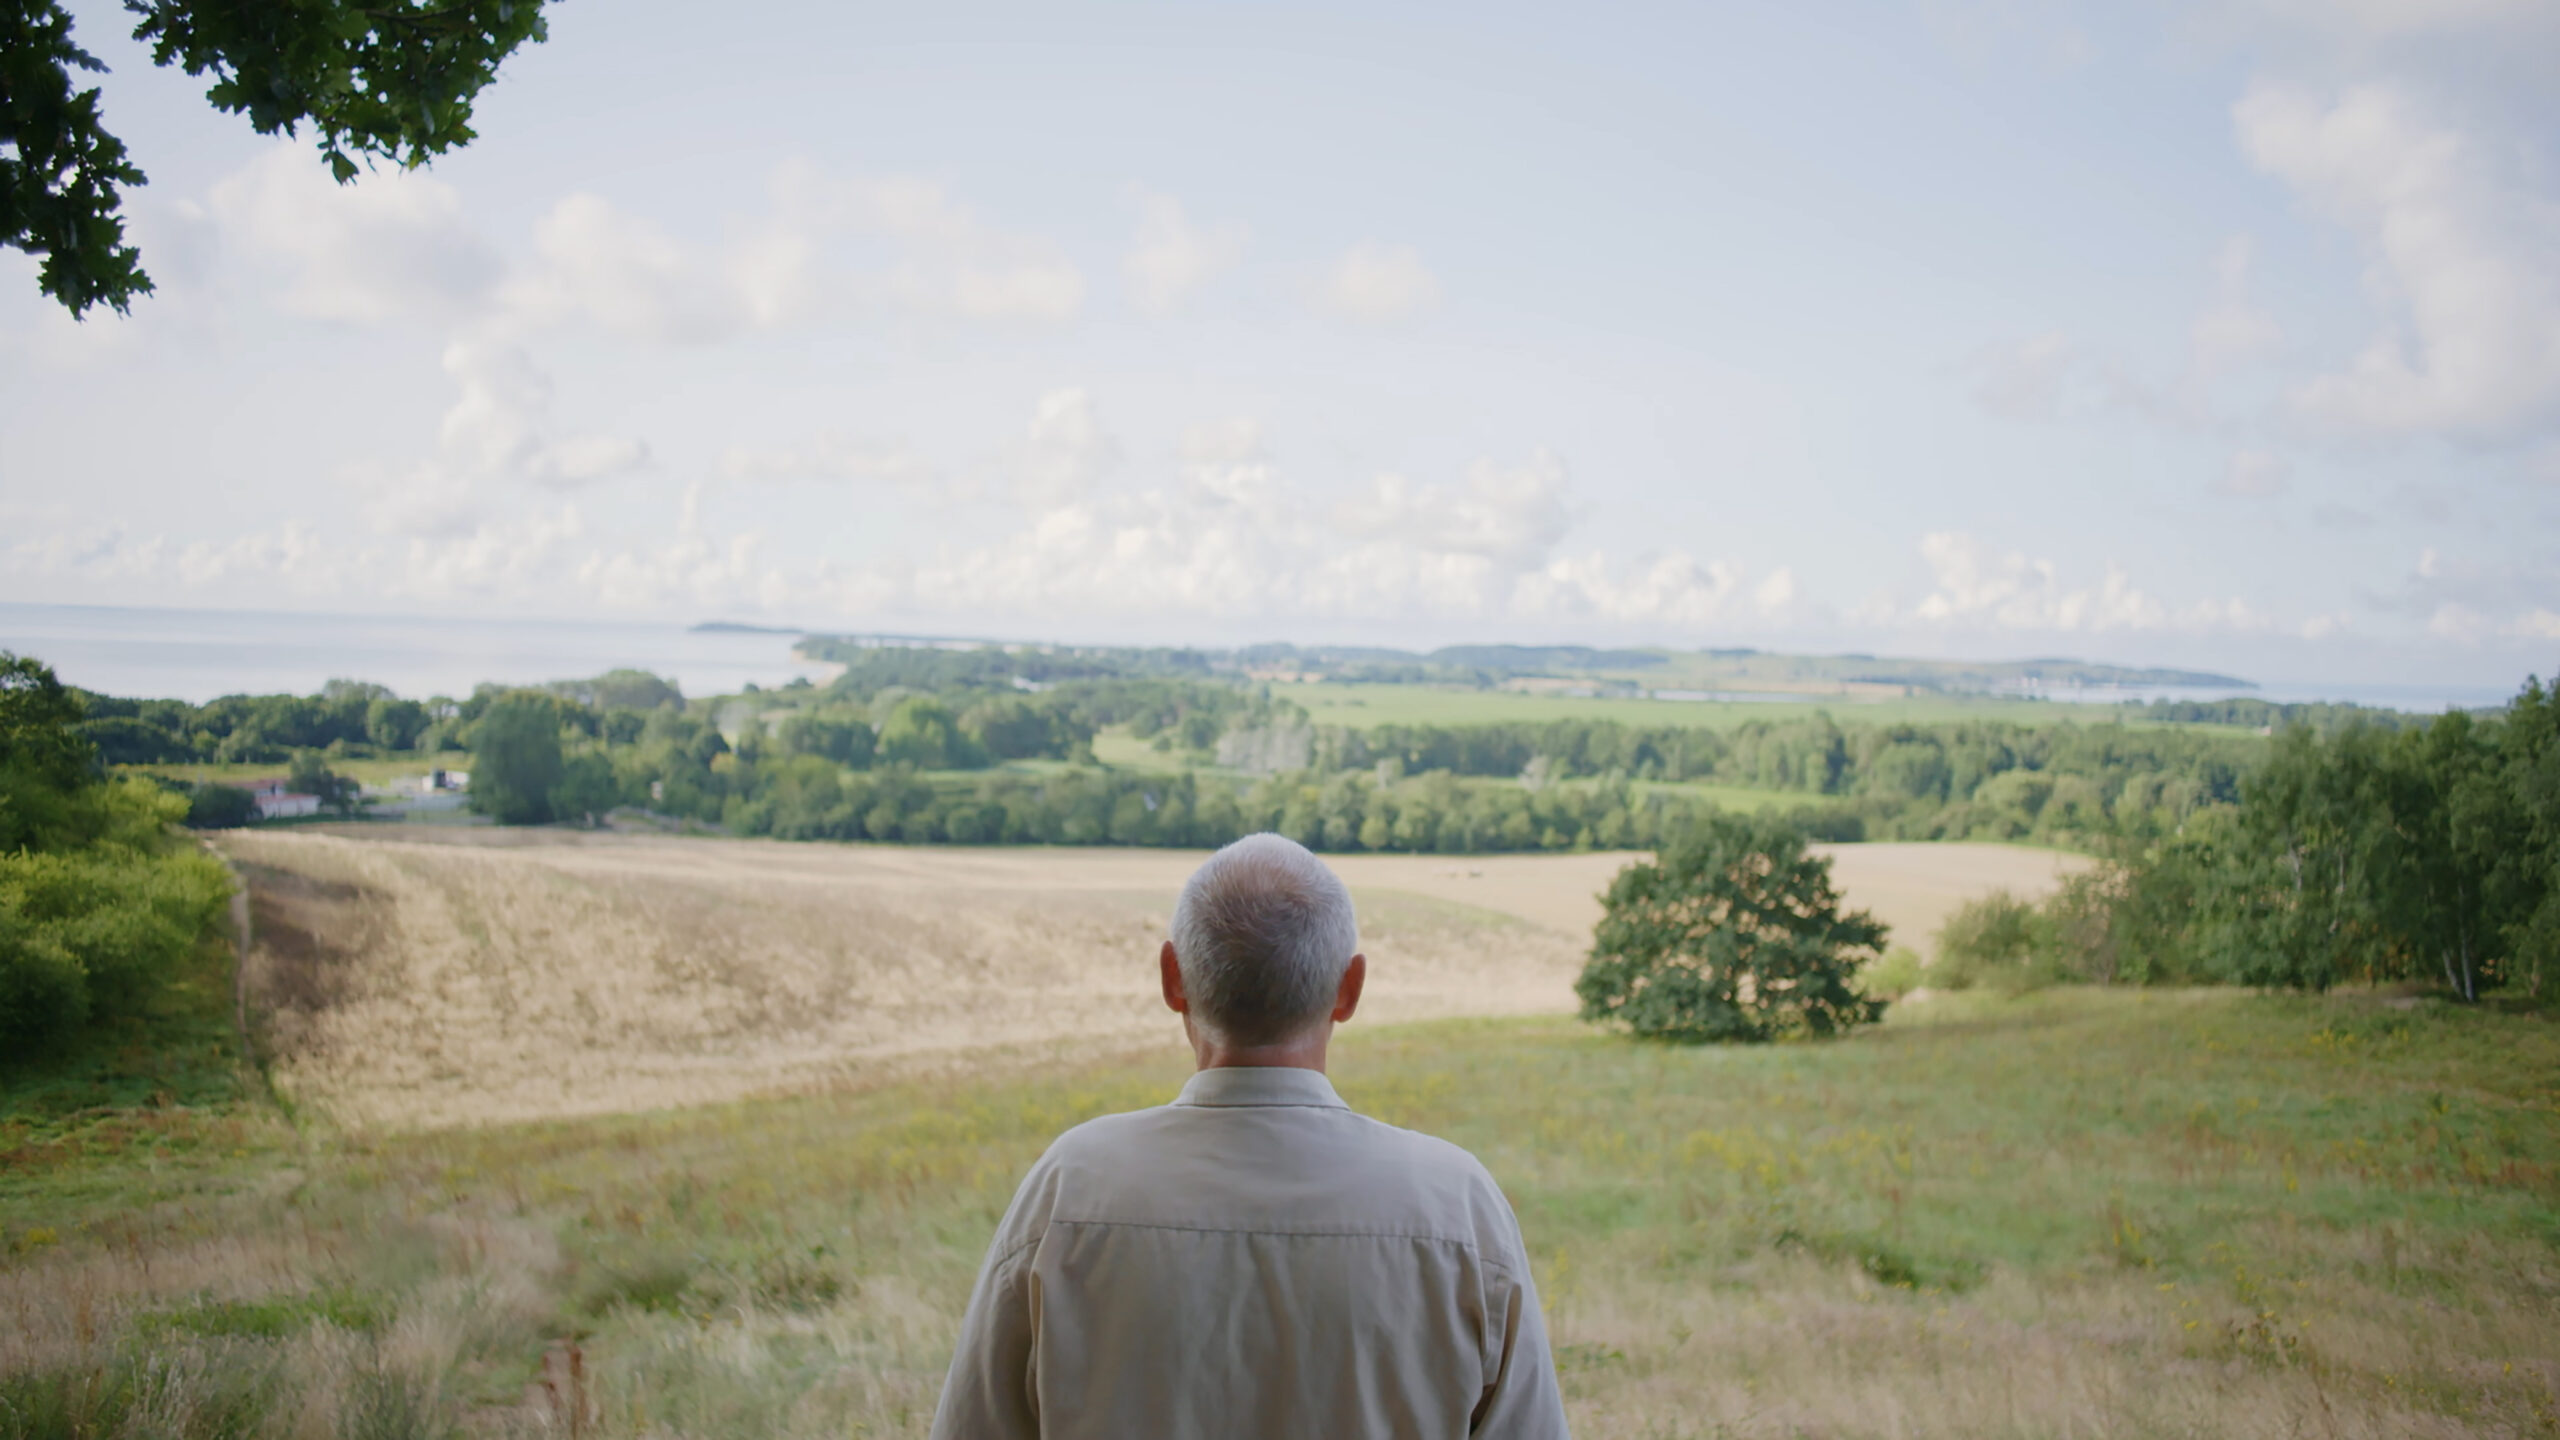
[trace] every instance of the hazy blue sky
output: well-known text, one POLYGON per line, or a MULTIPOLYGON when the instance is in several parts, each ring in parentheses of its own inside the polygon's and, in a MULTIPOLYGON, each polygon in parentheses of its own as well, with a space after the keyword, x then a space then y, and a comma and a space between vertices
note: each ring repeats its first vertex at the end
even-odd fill
POLYGON ((478 143, 427 172, 332 186, 308 146, 260 140, 127 43, 118 6, 85 0, 79 37, 110 63, 106 113, 152 178, 130 208, 159 292, 126 318, 74 325, 36 295, 25 257, 0 257, 0 599, 495 616, 704 618, 1087 640, 1533 639, 2097 658, 2210 665, 2270 679, 2511 680, 2560 667, 2560 12, 2553 0, 2266 0, 2206 5, 1318 6, 711 5, 569 0, 481 102, 478 143))

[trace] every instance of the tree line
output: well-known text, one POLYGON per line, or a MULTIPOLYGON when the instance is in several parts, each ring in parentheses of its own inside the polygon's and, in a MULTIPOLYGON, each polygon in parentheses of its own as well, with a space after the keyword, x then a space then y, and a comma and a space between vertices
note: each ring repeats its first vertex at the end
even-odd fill
MULTIPOLYGON (((2268 742, 2232 731, 1989 721, 1868 725, 1817 716, 1751 722, 1727 731, 1590 719, 1457 725, 1313 726, 1303 709, 1251 683, 1119 673, 1034 681, 1004 652, 871 649, 829 687, 800 684, 704 704, 637 670, 525 689, 484 686, 464 700, 405 701, 378 686, 338 680, 315 696, 226 697, 203 705, 86 696, 85 732, 111 763, 223 760, 276 764, 316 750, 327 757, 472 750, 477 806, 512 823, 578 820, 627 805, 743 831, 872 838, 867 821, 810 814, 840 803, 866 818, 884 803, 851 776, 893 771, 938 793, 1004 792, 969 804, 1023 810, 1055 777, 968 779, 968 773, 1038 761, 1093 768, 1095 735, 1116 726, 1197 775, 1193 788, 1311 792, 1331 848, 1447 849, 1449 834, 1517 849, 1634 843, 1647 815, 1704 798, 1681 787, 1729 786, 1796 797, 1779 807, 1817 839, 2018 839, 2084 845, 2121 830, 2163 831, 2203 808, 2232 803, 2268 742), (1516 789, 1540 817, 1526 825, 1475 822, 1516 789), (838 800, 815 801, 817 770, 801 764, 786 785, 779 762, 803 759, 837 767, 838 800)), ((1091 826, 963 822, 958 834, 1048 834, 1091 826)), ((951 830, 901 813, 889 831, 951 830)), ((930 816, 968 807, 952 802, 906 808, 930 816)), ((208 824, 232 810, 200 802, 208 824)), ((1044 674, 1078 669, 1068 656, 1044 674)))
POLYGON ((2235 802, 2205 806, 2169 828, 2111 835, 2104 863, 2038 906, 1997 895, 1960 913, 1941 937, 1937 980, 2017 986, 2060 980, 2139 983, 2234 983, 2320 990, 2344 982, 2437 982, 2466 1002, 2503 988, 2538 996, 2560 967, 2560 692, 2530 679, 2510 706, 2485 714, 2450 713, 2409 728, 2350 723, 2328 734, 2303 726, 2278 735, 2263 762, 2244 775, 2235 802))
POLYGON ((1359 730, 1309 726, 1300 709, 1244 686, 1119 679, 1060 683, 1036 692, 966 688, 931 696, 884 683, 864 702, 842 690, 750 696, 752 712, 723 729, 703 707, 597 711, 556 693, 522 691, 492 699, 468 728, 475 804, 511 823, 582 819, 628 805, 749 834, 940 843, 1060 842, 1195 845, 1271 827, 1321 849, 1428 851, 1569 849, 1653 844, 1666 824, 1712 807, 1701 780, 1799 796, 1776 807, 1797 830, 1831 841, 1884 837, 2038 839, 2084 843, 2128 828, 2158 830, 2238 796, 2240 781, 2266 745, 2252 736, 2069 726, 2041 729, 1992 723, 1844 727, 1824 717, 1750 724, 1728 734, 1598 720, 1359 730), (1092 739, 1112 724, 1192 765, 1178 774, 1118 770, 1094 764, 1092 739))
POLYGON ((988 695, 961 709, 941 697, 906 695, 892 700, 876 729, 855 709, 825 704, 742 726, 735 744, 700 711, 596 712, 547 692, 519 691, 490 703, 470 730, 472 804, 506 823, 593 819, 622 806, 776 838, 979 844, 1036 843, 1204 846, 1271 829, 1327 850, 1493 851, 1649 844, 1704 807, 1680 795, 1641 792, 1626 779, 1534 790, 1514 783, 1463 779, 1445 771, 1416 776, 1302 770, 1252 778, 1191 771, 1167 774, 1112 769, 1088 763, 1095 717, 1171 731, 1213 712, 1182 708, 1130 681, 1109 690, 1032 696, 988 695), (1062 761, 1047 769, 987 769, 991 760, 1062 761))
POLYGON ((1866 725, 1817 716, 1750 722, 1728 731, 1586 719, 1465 725, 1388 725, 1365 730, 1282 724, 1264 732, 1226 736, 1220 759, 1269 757, 1324 772, 1369 768, 1522 779, 1533 785, 1558 780, 1621 777, 1641 782, 1704 782, 1800 796, 1797 807, 1826 839, 2041 839, 2066 844, 2125 825, 2162 827, 2208 805, 2229 803, 2267 746, 2258 737, 2204 730, 2132 729, 2115 723, 2026 725, 1999 721, 1866 725))

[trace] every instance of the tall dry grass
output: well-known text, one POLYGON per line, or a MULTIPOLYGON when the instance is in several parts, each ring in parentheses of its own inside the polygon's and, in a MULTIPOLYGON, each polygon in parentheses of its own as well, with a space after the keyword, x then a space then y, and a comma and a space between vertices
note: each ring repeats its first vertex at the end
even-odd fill
MULTIPOLYGON (((1531 1240, 1577 1433, 1589 1436, 2530 1436, 2560 1428, 2559 1041, 2546 1020, 2359 1001, 2071 992, 1929 1003, 1849 1043, 1696 1051, 1632 1045, 1548 1019, 1347 1030, 1335 1072, 1355 1105, 1473 1147, 1505 1183, 1531 1240)), ((375 1137, 272 1136, 144 1207, 74 1180, 0 1190, 0 1435, 920 1435, 979 1252, 1023 1165, 1064 1125, 1169 1096, 1183 1067, 1162 1055, 654 1113, 375 1137)))
MULTIPOLYGON (((1019 857, 650 837, 551 837, 557 843, 478 845, 251 831, 227 842, 254 890, 256 935, 247 973, 278 1091, 340 1126, 377 1131, 619 1112, 982 1066, 992 1051, 1032 1064, 1162 1042, 1176 1030, 1155 992, 1153 957, 1184 857, 1063 855, 1026 871, 1019 857)), ((1361 895, 1374 979, 1368 1004, 1378 1020, 1569 1011, 1582 941, 1489 910, 1389 889, 1361 895)))

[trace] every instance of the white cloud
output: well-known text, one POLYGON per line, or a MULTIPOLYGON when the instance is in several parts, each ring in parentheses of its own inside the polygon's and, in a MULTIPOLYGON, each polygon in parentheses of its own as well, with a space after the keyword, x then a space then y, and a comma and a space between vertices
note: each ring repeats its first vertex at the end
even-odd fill
POLYGON ((1338 531, 1361 541, 1394 541, 1430 552, 1481 557, 1492 565, 1517 571, 1549 552, 1569 528, 1572 520, 1565 502, 1567 479, 1562 462, 1542 451, 1521 465, 1506 468, 1481 460, 1472 465, 1462 486, 1418 485, 1395 473, 1376 476, 1368 490, 1337 508, 1334 520, 1338 531))
POLYGON ((1232 417, 1196 424, 1186 429, 1180 440, 1179 452, 1184 463, 1192 465, 1232 465, 1268 459, 1268 452, 1263 428, 1259 422, 1249 417, 1232 417))
POLYGON ((1217 274, 1233 266, 1241 256, 1247 239, 1247 229, 1239 222, 1195 225, 1177 200, 1165 195, 1137 190, 1133 196, 1140 213, 1132 248, 1123 260, 1123 276, 1133 298, 1141 309, 1158 314, 1173 310, 1217 274))
POLYGON ((904 443, 872 441, 828 431, 789 449, 767 450, 733 447, 723 455, 719 473, 724 482, 745 483, 802 480, 827 480, 887 484, 918 491, 942 483, 941 470, 904 443))
POLYGON ((5 553, 7 570, 50 576, 74 576, 99 581, 122 582, 153 580, 161 573, 170 547, 162 536, 133 541, 122 524, 36 536, 19 529, 23 537, 11 543, 5 553))
POLYGON ((439 435, 441 457, 464 474, 516 480, 553 490, 574 488, 641 467, 648 459, 647 445, 635 439, 589 435, 550 438, 545 421, 553 399, 553 384, 520 347, 490 342, 458 342, 447 347, 443 368, 460 386, 460 394, 443 419, 439 435))
POLYGON ((1077 317, 1087 288, 1081 270, 1050 241, 989 226, 937 184, 908 176, 836 181, 808 166, 786 166, 774 183, 783 225, 802 229, 818 240, 844 230, 894 241, 900 253, 884 271, 856 270, 851 289, 866 302, 979 321, 1059 324, 1077 317))
POLYGON ((176 577, 192 589, 220 584, 239 575, 285 577, 295 582, 293 588, 304 593, 335 590, 344 578, 343 557, 308 525, 289 520, 272 532, 255 533, 225 541, 195 540, 176 552, 173 558, 176 577))
POLYGON ((389 533, 454 540, 476 532, 486 524, 493 487, 521 485, 556 491, 575 489, 644 467, 650 458, 646 444, 636 439, 595 435, 552 436, 547 422, 554 395, 551 381, 519 346, 479 340, 448 345, 442 363, 460 391, 442 419, 435 456, 394 472, 372 471, 373 513, 377 528, 389 533))
POLYGON ((572 489, 643 467, 649 462, 647 444, 634 438, 576 434, 542 446, 524 472, 529 482, 551 489, 572 489))
POLYGON ((747 531, 719 540, 706 535, 699 515, 703 489, 698 481, 686 488, 676 537, 659 546, 590 555, 577 569, 578 582, 604 604, 628 610, 663 610, 673 605, 687 605, 697 610, 779 610, 789 602, 794 591, 787 574, 758 560, 763 537, 747 531))
POLYGON ((2237 498, 2269 498, 2283 493, 2289 486, 2291 466, 2281 455, 2263 449, 2245 448, 2232 453, 2224 472, 2213 487, 2216 493, 2237 498))
POLYGON ((2428 620, 2427 632, 2436 638, 2462 644, 2476 644, 2490 629, 2488 618, 2476 609, 2458 602, 2446 601, 2437 605, 2428 620))
POLYGON ((2016 551, 2003 552, 1965 532, 1938 532, 1923 536, 1918 549, 1935 582, 1930 593, 1904 613, 1904 618, 1937 627, 1961 627, 2030 632, 2180 631, 2261 630, 2268 619, 2240 599, 2203 600, 2175 610, 2135 586, 2125 571, 2110 564, 2097 586, 2066 585, 2055 563, 2016 551))
POLYGON ((384 586, 393 594, 411 599, 442 602, 461 600, 520 601, 537 594, 553 598, 571 546, 585 533, 577 508, 565 505, 556 510, 485 520, 463 533, 411 538, 384 586))
POLYGON ((507 298, 516 321, 538 326, 582 320, 622 336, 666 343, 713 343, 755 331, 821 325, 879 311, 998 323, 1062 324, 1079 314, 1086 286, 1081 271, 1051 243, 988 226, 936 184, 907 177, 841 180, 802 163, 776 171, 770 212, 734 226, 732 241, 716 252, 684 244, 647 219, 628 214, 600 196, 582 193, 563 198, 535 227, 536 264, 509 284, 507 298))
POLYGON ((807 593, 785 570, 762 559, 760 537, 750 533, 719 539, 706 536, 697 517, 698 485, 689 491, 676 535, 659 543, 597 543, 575 507, 537 508, 391 544, 352 545, 302 521, 227 538, 200 538, 179 544, 162 535, 136 537, 119 530, 27 540, 0 549, 0 572, 42 575, 55 586, 76 581, 102 588, 128 604, 139 598, 191 604, 219 594, 229 603, 399 602, 444 607, 535 607, 584 612, 598 606, 632 612, 781 609, 787 600, 807 593))
POLYGON ((371 324, 411 316, 442 317, 460 314, 481 304, 504 272, 500 256, 467 224, 458 192, 427 175, 393 169, 369 173, 342 187, 302 146, 282 143, 212 187, 207 210, 224 243, 279 274, 279 303, 290 313, 330 320, 371 324))
POLYGON ((1433 304, 1439 298, 1440 284, 1413 247, 1364 242, 1345 253, 1333 266, 1325 281, 1323 296, 1326 305, 1337 314, 1356 321, 1375 323, 1401 319, 1433 304))
POLYGON ((2506 626, 2506 633, 2517 637, 2546 640, 2560 640, 2560 610, 2538 606, 2520 612, 2506 626))
POLYGON ((2354 85, 2329 98, 2287 85, 2256 83, 2232 112, 2241 145, 2253 164, 2289 184, 2314 210, 2358 233, 2369 250, 2367 285, 2384 317, 2383 326, 2345 368, 2300 385, 2291 398, 2303 415, 2335 431, 2384 435, 2427 434, 2486 444, 2526 438, 2560 421, 2560 206, 2527 188, 2497 148, 2443 121, 2406 90, 2384 82, 2354 85))
POLYGON ((2375 610, 2424 621, 2430 635, 2471 644, 2495 634, 2522 639, 2544 638, 2540 626, 2553 611, 2553 598, 2560 593, 2560 565, 2539 554, 2520 563, 2447 553, 2435 546, 2424 546, 2397 585, 2387 589, 2358 591, 2358 600, 2375 610), (2491 617, 2504 613, 2512 618, 2500 625, 2491 617))
POLYGON ((1743 583, 1738 571, 1721 561, 1700 561, 1683 554, 1656 555, 1628 564, 1617 564, 1604 554, 1594 552, 1580 556, 1559 558, 1522 577, 1513 588, 1511 613, 1526 619, 1593 618, 1621 623, 1698 629, 1738 615, 1745 608, 1735 603, 1743 583))
POLYGON ((259 589, 275 595, 308 598, 335 596, 369 575, 362 555, 330 542, 310 524, 289 520, 274 529, 218 539, 200 537, 180 544, 158 534, 135 538, 122 526, 22 540, 0 552, 0 569, 114 586, 119 597, 177 595, 185 591, 259 589))
POLYGON ((729 338, 758 317, 737 270, 697 254, 645 219, 622 212, 601 196, 580 192, 561 199, 534 226, 536 266, 509 287, 508 299, 516 313, 540 325, 584 320, 618 336, 662 342, 700 343, 729 338))
POLYGON ((1119 462, 1120 446, 1103 427, 1093 397, 1081 387, 1066 387, 1048 392, 1037 399, 1029 426, 1010 453, 1015 492, 1028 504, 1053 504, 1085 495, 1119 462))
MULTIPOLYGON (((1744 576, 1730 565, 1669 552, 1620 561, 1598 552, 1564 554, 1559 547, 1570 526, 1567 472, 1555 457, 1537 453, 1518 465, 1477 462, 1456 483, 1434 484, 1381 475, 1350 498, 1330 503, 1288 483, 1267 463, 1230 444, 1186 466, 1178 484, 1139 491, 1089 494, 1050 507, 998 542, 945 550, 911 563, 829 580, 837 596, 869 613, 907 611, 949 616, 1021 617, 1069 612, 1090 615, 1251 620, 1260 625, 1316 620, 1604 621, 1618 626, 1682 632, 1760 613, 1744 576)), ((1791 575, 1761 582, 1758 597, 1782 604, 1794 594, 1791 575)), ((1224 438, 1255 435, 1250 426, 1234 424, 1224 438)))

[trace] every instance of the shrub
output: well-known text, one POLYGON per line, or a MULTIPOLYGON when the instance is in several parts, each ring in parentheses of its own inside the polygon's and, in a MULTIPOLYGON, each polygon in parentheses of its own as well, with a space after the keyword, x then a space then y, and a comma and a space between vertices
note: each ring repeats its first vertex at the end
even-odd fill
POLYGON ((190 795, 184 822, 189 828, 206 829, 238 828, 246 825, 256 817, 256 799, 248 790, 238 787, 207 783, 194 788, 190 795))
POLYGON ((0 854, 0 1035, 16 1046, 39 1048, 67 1039, 85 1024, 136 1012, 220 919, 229 892, 229 878, 217 862, 190 848, 151 853, 119 845, 102 845, 82 852, 0 854))
POLYGON ((1958 990, 1979 986, 2008 991, 2030 989, 2051 979, 2037 962, 2040 920, 2035 907, 2002 889, 1961 905, 1936 934, 1937 954, 1929 979, 1940 988, 1958 990))
POLYGON ((1921 956, 1909 946, 1895 945, 1886 950, 1881 960, 1863 970, 1860 976, 1860 986, 1868 996, 1890 1000, 1898 1000, 1924 985, 1928 979, 1921 956))
POLYGON ((1862 955, 1882 947, 1887 929, 1864 912, 1841 913, 1827 860, 1808 855, 1804 834, 1776 822, 1714 815, 1663 849, 1655 861, 1621 870, 1607 892, 1590 959, 1576 986, 1585 1020, 1622 1024, 1638 1036, 1683 1041, 1762 1041, 1790 1034, 1828 1035, 1879 1019, 1885 1004, 1853 989, 1862 955))

